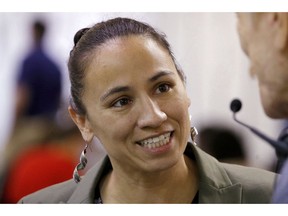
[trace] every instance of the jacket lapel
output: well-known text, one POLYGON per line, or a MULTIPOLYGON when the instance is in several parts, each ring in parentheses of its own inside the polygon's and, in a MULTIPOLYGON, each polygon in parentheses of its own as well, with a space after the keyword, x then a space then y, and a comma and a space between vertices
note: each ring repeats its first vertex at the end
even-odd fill
POLYGON ((94 197, 95 193, 96 187, 100 180, 104 169, 108 162, 109 163, 110 163, 108 158, 106 155, 104 158, 88 171, 82 179, 78 184, 76 189, 71 196, 67 203, 95 203, 94 197))
POLYGON ((240 183, 232 183, 223 166, 213 157, 203 151, 194 144, 188 143, 187 148, 185 153, 189 156, 189 154, 193 154, 196 161, 199 172, 199 203, 241 203, 242 187, 240 183))

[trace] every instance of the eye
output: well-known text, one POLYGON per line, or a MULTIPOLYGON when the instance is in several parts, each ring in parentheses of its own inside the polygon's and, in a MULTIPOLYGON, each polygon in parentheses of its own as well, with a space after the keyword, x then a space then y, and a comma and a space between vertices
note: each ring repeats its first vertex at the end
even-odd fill
POLYGON ((157 87, 156 92, 157 94, 160 93, 168 92, 171 88, 171 86, 169 84, 165 83, 163 84, 161 84, 157 87))
POLYGON ((114 107, 118 107, 116 108, 123 107, 124 106, 133 103, 131 102, 133 101, 128 98, 122 98, 118 100, 111 105, 114 107))

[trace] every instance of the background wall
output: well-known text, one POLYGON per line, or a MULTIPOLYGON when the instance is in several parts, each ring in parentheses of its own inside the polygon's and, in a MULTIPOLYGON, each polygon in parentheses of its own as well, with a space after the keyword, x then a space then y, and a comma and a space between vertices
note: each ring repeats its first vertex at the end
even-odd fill
POLYGON ((229 107, 231 100, 236 97, 241 98, 243 103, 243 107, 237 118, 260 129, 272 138, 276 138, 283 123, 279 120, 272 120, 266 117, 261 106, 257 85, 257 81, 249 76, 249 64, 240 47, 236 26, 237 21, 234 13, 185 13, 181 12, 176 13, 69 13, 0 13, 0 79, 1 83, 0 100, 0 111, 1 115, 0 128, 0 151, 2 150, 9 135, 14 117, 13 113, 15 84, 15 78, 20 61, 31 44, 29 28, 34 18, 41 17, 47 20, 48 28, 45 46, 53 57, 61 66, 65 79, 63 97, 66 101, 69 94, 69 87, 66 64, 69 53, 73 45, 73 37, 76 31, 84 27, 90 26, 96 22, 117 16, 126 16, 147 22, 166 34, 176 57, 187 76, 187 89, 192 102, 190 109, 193 123, 199 129, 206 125, 226 125, 241 134, 244 138, 249 161, 252 166, 267 168, 275 161, 274 149, 268 144, 253 135, 246 129, 234 122, 229 107))

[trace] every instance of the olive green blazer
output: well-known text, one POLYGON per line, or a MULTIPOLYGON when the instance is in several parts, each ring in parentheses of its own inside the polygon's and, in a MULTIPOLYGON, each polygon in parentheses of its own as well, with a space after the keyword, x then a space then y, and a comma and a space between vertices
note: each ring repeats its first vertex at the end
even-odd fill
MULTIPOLYGON (((276 174, 268 171, 250 167, 221 163, 214 158, 203 151, 194 144, 188 143, 185 153, 186 155, 196 161, 199 171, 199 203, 269 203, 272 195, 276 174)), ((101 178, 105 165, 110 162, 108 157, 106 156, 88 171, 82 179, 80 183, 76 184, 72 179, 62 183, 54 185, 36 192, 25 197, 20 200, 19 203, 94 203, 94 198, 95 188, 101 178)))

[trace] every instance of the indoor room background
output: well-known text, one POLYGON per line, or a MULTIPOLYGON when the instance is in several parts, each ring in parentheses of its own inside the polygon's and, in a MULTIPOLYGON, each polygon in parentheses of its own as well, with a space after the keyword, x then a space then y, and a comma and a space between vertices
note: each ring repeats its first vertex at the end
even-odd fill
POLYGON ((239 119, 258 128, 271 137, 276 139, 283 125, 283 120, 273 120, 266 117, 261 106, 258 90, 257 80, 249 76, 249 62, 241 49, 237 33, 237 19, 235 13, 202 13, 198 12, 192 13, 111 13, 29 13, 0 13, 0 62, 1 66, 0 73, 1 86, 0 97, 0 111, 1 115, 0 128, 0 152, 3 148, 11 131, 14 116, 13 111, 15 103, 15 80, 20 61, 31 45, 30 26, 36 17, 47 21, 47 33, 44 46, 61 67, 64 79, 63 99, 67 101, 69 97, 69 86, 67 66, 66 66, 69 53, 73 45, 73 35, 81 28, 88 27, 99 21, 118 16, 133 18, 147 22, 166 34, 176 58, 187 76, 187 88, 191 103, 190 112, 192 116, 192 125, 200 129, 208 125, 225 126, 233 130, 244 138, 244 142, 248 156, 249 164, 256 167, 267 168, 275 161, 275 153, 272 147, 235 122, 232 118, 232 114, 230 110, 230 103, 233 98, 240 98, 243 104, 242 109, 237 115, 239 119))

